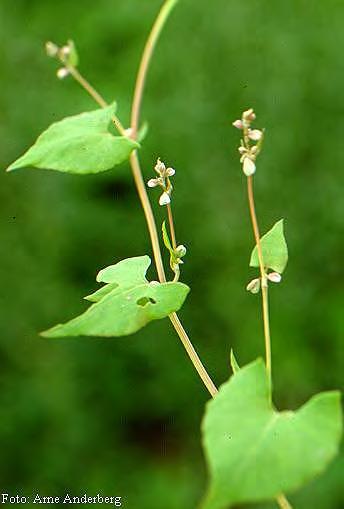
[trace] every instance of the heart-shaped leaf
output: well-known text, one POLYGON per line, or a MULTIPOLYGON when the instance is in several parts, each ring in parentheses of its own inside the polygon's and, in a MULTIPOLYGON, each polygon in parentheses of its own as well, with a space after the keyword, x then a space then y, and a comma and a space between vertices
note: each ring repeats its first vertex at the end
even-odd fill
MULTIPOLYGON (((261 245, 264 263, 266 269, 269 268, 281 274, 284 270, 288 261, 288 250, 284 234, 284 223, 283 219, 276 223, 261 239, 261 245)), ((251 255, 250 264, 251 267, 259 267, 259 260, 257 247, 255 247, 251 255)))
POLYGON ((204 447, 211 478, 209 489, 201 509, 226 509, 234 504, 275 499, 279 494, 293 491, 324 470, 327 465, 337 452, 341 434, 341 419, 340 396, 338 392, 330 392, 319 394, 312 398, 296 412, 290 411, 277 412, 272 406, 270 389, 266 368, 262 361, 258 360, 236 372, 220 389, 219 394, 208 404, 202 427, 204 447))
POLYGON ((70 173, 85 174, 102 172, 110 169, 128 159, 133 150, 139 148, 138 143, 124 136, 115 136, 110 131, 111 120, 116 110, 116 104, 114 103, 108 107, 66 118, 53 124, 39 136, 36 142, 27 152, 8 167, 7 172, 25 167, 31 167, 54 170, 70 173))
POLYGON ((86 298, 95 303, 83 314, 64 324, 60 324, 42 333, 44 337, 52 338, 83 335, 108 337, 129 335, 143 327, 151 321, 163 318, 180 309, 189 291, 188 287, 181 283, 168 283, 148 282, 145 277, 146 272, 151 262, 149 256, 143 256, 124 260, 115 265, 108 267, 100 272, 97 277, 97 281, 108 283, 102 288, 86 298))

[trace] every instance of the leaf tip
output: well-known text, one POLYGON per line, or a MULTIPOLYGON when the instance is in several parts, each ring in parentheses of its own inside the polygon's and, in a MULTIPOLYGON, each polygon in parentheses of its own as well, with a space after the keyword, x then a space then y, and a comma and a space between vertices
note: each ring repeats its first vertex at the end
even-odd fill
POLYGON ((61 334, 61 328, 64 326, 58 325, 55 326, 50 328, 46 330, 39 333, 40 336, 46 339, 58 338, 66 336, 64 335, 66 334, 61 334))
POLYGON ((233 374, 237 373, 240 369, 239 365, 234 354, 234 352, 232 348, 231 347, 230 356, 230 362, 233 373, 233 374))
POLYGON ((18 168, 15 163, 13 163, 4 170, 8 173, 13 171, 17 169, 18 168))

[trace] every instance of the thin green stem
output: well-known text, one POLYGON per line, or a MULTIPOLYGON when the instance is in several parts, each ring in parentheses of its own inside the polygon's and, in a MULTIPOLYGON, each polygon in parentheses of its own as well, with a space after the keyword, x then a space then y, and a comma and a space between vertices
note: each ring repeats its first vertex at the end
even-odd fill
MULTIPOLYGON (((154 23, 146 43, 139 68, 138 74, 135 87, 131 118, 132 137, 136 139, 140 116, 141 107, 144 89, 150 63, 158 40, 167 20, 178 0, 167 0, 163 5, 154 23)), ((155 262, 160 282, 166 282, 156 224, 149 199, 144 184, 137 151, 134 151, 130 159, 134 179, 145 214, 152 244, 155 262)), ((217 393, 217 390, 194 348, 176 313, 174 313, 168 316, 188 354, 190 359, 202 380, 212 397, 217 393)))
POLYGON ((247 179, 247 186, 249 206, 250 213, 253 230, 256 244, 261 275, 262 295, 263 318, 266 356, 266 365, 271 384, 271 340, 269 316, 268 293, 268 289, 267 278, 263 258, 260 235, 255 206, 253 187, 253 179, 250 175, 247 179))
POLYGON ((166 278, 163 263, 156 223, 151 205, 147 192, 141 169, 137 151, 134 151, 130 157, 130 163, 135 184, 139 197, 144 213, 150 237, 154 258, 155 264, 160 282, 165 282, 166 278))
POLYGON ((286 497, 282 494, 276 498, 276 500, 280 508, 281 509, 293 509, 286 497))
MULTIPOLYGON (((263 257, 260 236, 259 227, 255 208, 255 204, 253 188, 253 177, 249 176, 247 179, 247 186, 249 206, 250 213, 254 236, 257 248, 262 284, 262 301, 263 313, 264 333, 265 341, 266 361, 266 365, 271 387, 271 340, 269 314, 268 291, 268 286, 263 257)), ((281 509, 292 509, 292 508, 285 496, 282 494, 276 498, 276 500, 281 509)))
POLYGON ((132 108, 131 121, 132 134, 133 138, 136 138, 138 129, 141 107, 147 74, 156 45, 170 14, 179 0, 166 0, 161 9, 158 15, 151 31, 148 37, 143 53, 140 64, 136 82, 132 108))
POLYGON ((212 380, 204 367, 187 334, 185 330, 176 313, 172 313, 169 317, 179 337, 193 364, 204 384, 208 390, 212 397, 215 397, 218 391, 212 380))
MULTIPOLYGON (((73 77, 91 96, 97 103, 102 109, 108 106, 107 102, 103 98, 97 91, 80 73, 74 66, 66 65, 69 72, 73 77)), ((118 130, 122 135, 126 136, 125 128, 124 127, 117 116, 113 114, 112 119, 115 125, 118 130)))
POLYGON ((169 226, 171 236, 172 246, 174 250, 177 248, 176 236, 174 224, 172 209, 171 204, 167 204, 167 210, 168 214, 169 226))

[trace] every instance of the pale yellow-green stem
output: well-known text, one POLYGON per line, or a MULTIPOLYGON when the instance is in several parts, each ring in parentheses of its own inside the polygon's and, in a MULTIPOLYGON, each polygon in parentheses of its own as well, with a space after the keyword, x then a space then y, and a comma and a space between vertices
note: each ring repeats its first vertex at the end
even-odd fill
POLYGON ((263 319, 265 343, 266 359, 266 365, 271 384, 271 340, 269 316, 268 293, 268 286, 263 257, 258 223, 255 209, 255 205, 253 189, 253 176, 247 176, 247 186, 249 206, 250 213, 254 235, 257 248, 258 257, 261 275, 262 306, 263 308, 263 319))
POLYGON ((176 234, 175 231, 173 216, 171 204, 168 204, 166 205, 168 214, 169 226, 171 237, 172 246, 174 250, 177 248, 176 234))
POLYGON ((281 509, 293 509, 292 507, 285 496, 282 494, 278 496, 276 500, 280 508, 281 509))
MULTIPOLYGON (((266 365, 271 387, 271 344, 270 325, 269 316, 268 293, 268 286, 263 257, 261 243, 259 227, 255 207, 253 187, 253 176, 247 176, 247 186, 249 206, 250 213, 254 236, 257 248, 258 257, 261 275, 262 304, 263 310, 263 318, 266 356, 266 365)), ((276 499, 277 504, 279 505, 280 509, 292 509, 292 507, 286 498, 284 494, 280 494, 276 499)))
MULTIPOLYGON (((66 67, 75 80, 88 92, 98 105, 105 109, 108 105, 101 95, 97 91, 80 73, 75 67, 66 64, 66 67)), ((124 128, 119 119, 116 115, 112 115, 112 119, 115 125, 118 130, 122 135, 126 136, 125 128, 124 128)))
MULTIPOLYGON (((140 64, 135 87, 131 117, 132 138, 136 139, 139 124, 142 99, 147 75, 150 63, 157 43, 163 28, 170 14, 179 0, 167 0, 163 5, 154 23, 146 43, 140 64)), ((166 281, 163 265, 158 235, 155 221, 148 196, 145 188, 137 152, 136 150, 130 158, 134 179, 145 214, 149 231, 157 270, 160 282, 166 281)), ((191 342, 176 313, 172 313, 169 317, 193 364, 199 375, 212 397, 217 393, 217 389, 206 370, 195 350, 191 342)))
POLYGON ((143 95, 148 71, 155 48, 159 38, 168 18, 176 4, 178 3, 178 0, 166 0, 163 5, 156 19, 148 37, 142 56, 137 76, 133 101, 132 105, 131 122, 131 127, 133 131, 132 136, 136 139, 139 124, 140 114, 143 95))

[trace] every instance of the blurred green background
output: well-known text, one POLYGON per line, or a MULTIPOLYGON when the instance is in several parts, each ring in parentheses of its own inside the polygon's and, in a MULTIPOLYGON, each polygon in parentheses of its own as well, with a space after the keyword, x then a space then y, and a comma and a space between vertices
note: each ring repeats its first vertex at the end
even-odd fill
MULTIPOLYGON (((229 353, 232 346, 241 365, 264 353, 259 299, 244 291, 255 272, 248 268, 248 256, 253 245, 243 179, 236 151, 240 134, 230 126, 243 110, 252 105, 258 114, 257 127, 266 126, 266 142, 256 181, 256 197, 262 232, 268 230, 276 220, 284 216, 291 259, 282 284, 271 291, 275 401, 279 408, 296 408, 317 391, 340 388, 343 381, 343 239, 344 95, 343 32, 344 2, 337 0, 250 1, 228 0, 181 0, 164 33, 148 81, 143 113, 151 128, 141 154, 147 180, 158 155, 176 168, 174 204, 179 242, 189 246, 182 279, 193 288, 181 315, 199 353, 217 384, 230 377, 229 353)), ((0 487, 2 492, 54 495, 73 493, 120 495, 129 509, 188 509, 196 507, 205 487, 206 473, 201 450, 199 424, 208 395, 196 375, 168 321, 156 322, 131 337, 110 340, 81 338, 50 341, 41 339, 37 332, 86 309, 82 297, 94 289, 97 270, 126 257, 150 253, 150 246, 128 165, 98 176, 78 177, 33 170, 0 175, 1 323, 0 358, 0 487)), ((1 76, 0 81, 0 162, 3 169, 24 152, 52 121, 95 107, 91 99, 70 79, 57 81, 55 63, 46 58, 43 48, 46 39, 62 44, 69 38, 74 38, 81 56, 80 69, 108 100, 118 99, 120 116, 127 124, 135 74, 146 35, 162 1, 158 0, 85 0, 81 1, 1 0, 0 9, 1 76)), ((343 458, 332 463, 326 474, 291 497, 296 509, 343 509, 343 458)), ((150 195, 155 204, 159 193, 153 190, 150 195)), ((159 223, 164 211, 156 207, 159 223)))

